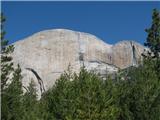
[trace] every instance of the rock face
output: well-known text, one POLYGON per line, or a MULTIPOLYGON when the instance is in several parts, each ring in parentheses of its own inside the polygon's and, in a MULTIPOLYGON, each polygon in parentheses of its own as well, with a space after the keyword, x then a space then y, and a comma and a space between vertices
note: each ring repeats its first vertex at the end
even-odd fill
POLYGON ((142 58, 141 59, 141 54, 143 53, 145 48, 141 45, 133 41, 122 41, 116 44, 112 47, 113 55, 113 64, 117 66, 122 69, 125 68, 129 67, 130 66, 134 66, 138 65, 138 64, 142 58))
POLYGON ((38 87, 38 92, 40 93, 49 88, 53 85, 55 80, 68 68, 69 64, 74 72, 79 72, 81 65, 85 65, 88 70, 92 70, 100 73, 102 76, 108 74, 106 73, 111 73, 116 72, 119 68, 122 69, 128 67, 132 65, 137 65, 139 60, 141 59, 141 54, 145 48, 143 46, 135 42, 131 41, 123 41, 116 44, 112 45, 105 43, 101 40, 93 35, 87 33, 77 32, 69 30, 63 29, 57 29, 53 30, 48 30, 37 33, 23 40, 14 43, 15 49, 13 55, 13 60, 15 64, 20 64, 22 69, 23 83, 26 87, 33 78, 38 87))

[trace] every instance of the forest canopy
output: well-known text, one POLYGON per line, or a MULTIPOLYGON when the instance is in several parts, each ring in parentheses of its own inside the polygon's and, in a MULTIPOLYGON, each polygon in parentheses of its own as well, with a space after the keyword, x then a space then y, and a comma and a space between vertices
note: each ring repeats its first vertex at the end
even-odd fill
POLYGON ((151 50, 142 54, 143 60, 141 64, 137 67, 131 67, 124 70, 120 70, 115 77, 106 76, 106 80, 104 80, 96 74, 92 72, 87 71, 83 66, 78 75, 69 70, 62 74, 60 78, 56 82, 51 89, 43 93, 40 100, 37 100, 37 96, 36 89, 34 81, 31 82, 27 88, 27 92, 24 93, 22 89, 23 88, 22 81, 21 69, 19 65, 13 67, 12 57, 10 55, 14 50, 14 46, 10 46, 5 38, 4 23, 6 19, 2 13, 1 16, 1 119, 4 120, 160 120, 160 52, 160 12, 155 9, 153 10, 151 27, 149 27, 146 31, 148 35, 145 45, 151 50), (8 81, 12 81, 9 85, 8 81), (127 78, 124 80, 123 78, 127 78))

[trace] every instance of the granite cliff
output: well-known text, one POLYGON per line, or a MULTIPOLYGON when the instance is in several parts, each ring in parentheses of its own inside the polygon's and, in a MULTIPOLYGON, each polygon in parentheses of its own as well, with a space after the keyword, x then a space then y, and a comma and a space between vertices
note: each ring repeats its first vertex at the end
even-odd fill
POLYGON ((23 83, 26 87, 29 82, 33 79, 37 85, 39 95, 42 91, 43 92, 49 88, 54 84, 56 79, 67 69, 70 64, 72 71, 77 72, 79 71, 81 66, 84 65, 88 69, 99 73, 103 76, 107 74, 116 72, 119 69, 123 69, 128 67, 137 65, 141 58, 141 54, 144 50, 143 46, 133 41, 123 41, 119 42, 114 45, 107 44, 95 36, 87 33, 79 32, 63 29, 56 29, 52 30, 47 30, 39 32, 29 37, 14 43, 15 49, 13 55, 13 60, 15 64, 20 64, 22 69, 23 83))

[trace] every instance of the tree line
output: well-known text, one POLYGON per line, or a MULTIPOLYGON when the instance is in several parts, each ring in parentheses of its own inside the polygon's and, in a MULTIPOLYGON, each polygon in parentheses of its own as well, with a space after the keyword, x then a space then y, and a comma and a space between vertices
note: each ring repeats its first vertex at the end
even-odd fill
POLYGON ((78 75, 69 70, 62 74, 60 78, 56 82, 54 86, 50 89, 43 93, 41 99, 37 100, 36 88, 33 79, 27 88, 27 92, 23 93, 23 86, 21 81, 22 79, 20 66, 13 67, 12 58, 10 54, 14 51, 14 45, 8 45, 8 40, 5 39, 5 35, 4 26, 5 18, 3 14, 1 14, 1 119, 4 120, 160 120, 160 12, 154 8, 152 16, 152 23, 150 28, 146 29, 148 36, 146 41, 144 45, 150 49, 142 54, 143 60, 141 64, 137 67, 131 67, 125 70, 120 70, 114 78, 110 76, 106 76, 106 80, 102 80, 98 75, 92 72, 87 71, 83 66, 78 75), (125 77, 125 80, 121 79, 125 77))

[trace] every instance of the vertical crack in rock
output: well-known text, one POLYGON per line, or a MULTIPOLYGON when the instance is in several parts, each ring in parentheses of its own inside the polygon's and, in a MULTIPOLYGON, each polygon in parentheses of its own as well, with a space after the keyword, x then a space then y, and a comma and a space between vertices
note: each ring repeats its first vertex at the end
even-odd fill
POLYGON ((137 65, 136 54, 136 50, 134 45, 131 40, 130 42, 132 53, 132 66, 133 66, 137 65))
POLYGON ((31 68, 25 68, 28 70, 32 72, 36 77, 40 86, 41 93, 44 92, 45 92, 45 88, 42 80, 35 70, 31 68))

